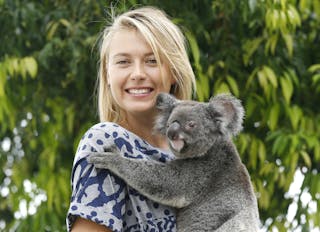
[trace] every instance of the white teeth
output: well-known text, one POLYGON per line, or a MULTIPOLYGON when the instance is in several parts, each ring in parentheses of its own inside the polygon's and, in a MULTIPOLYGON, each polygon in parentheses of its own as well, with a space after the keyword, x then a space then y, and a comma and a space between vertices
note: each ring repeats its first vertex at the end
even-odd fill
POLYGON ((129 89, 128 92, 132 94, 143 94, 151 92, 150 91, 150 89, 129 89))

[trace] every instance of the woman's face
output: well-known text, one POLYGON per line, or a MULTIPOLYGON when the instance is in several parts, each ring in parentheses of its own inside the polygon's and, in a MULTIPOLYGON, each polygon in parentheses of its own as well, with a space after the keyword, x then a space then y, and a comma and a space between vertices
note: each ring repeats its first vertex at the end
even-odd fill
POLYGON ((122 30, 115 33, 110 44, 108 68, 108 83, 110 87, 112 95, 118 106, 128 114, 136 115, 150 113, 154 112, 154 107, 157 94, 161 92, 169 92, 174 80, 171 75, 168 64, 164 63, 160 66, 155 57, 151 48, 141 34, 134 30, 122 30), (163 74, 163 78, 162 80, 161 74, 163 74))

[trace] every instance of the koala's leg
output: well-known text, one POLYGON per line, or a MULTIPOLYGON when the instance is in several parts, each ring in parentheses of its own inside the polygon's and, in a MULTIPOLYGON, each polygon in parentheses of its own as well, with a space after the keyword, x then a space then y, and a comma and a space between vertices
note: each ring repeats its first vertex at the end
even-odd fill
POLYGON ((110 152, 91 154, 88 158, 89 162, 94 164, 96 168, 108 169, 116 175, 123 179, 127 184, 137 190, 148 198, 160 203, 174 207, 180 208, 186 206, 190 203, 187 199, 185 190, 188 186, 183 180, 182 182, 180 175, 183 175, 181 171, 171 165, 151 160, 133 159, 126 158, 118 154, 110 152))

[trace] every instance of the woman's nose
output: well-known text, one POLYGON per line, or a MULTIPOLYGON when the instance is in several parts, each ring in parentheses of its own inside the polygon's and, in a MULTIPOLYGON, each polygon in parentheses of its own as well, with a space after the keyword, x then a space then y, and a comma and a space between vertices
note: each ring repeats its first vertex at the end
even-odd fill
POLYGON ((138 79, 145 79, 145 72, 143 63, 139 62, 136 62, 133 67, 133 69, 131 75, 131 79, 137 80, 138 79))

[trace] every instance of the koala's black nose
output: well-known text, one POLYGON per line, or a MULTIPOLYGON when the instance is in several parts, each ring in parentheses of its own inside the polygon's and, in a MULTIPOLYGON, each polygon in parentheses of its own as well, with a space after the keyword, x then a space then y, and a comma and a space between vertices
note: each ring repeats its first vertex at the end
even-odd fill
POLYGON ((174 122, 170 125, 169 126, 169 127, 167 131, 167 137, 171 140, 175 140, 179 138, 180 124, 178 122, 174 122))

